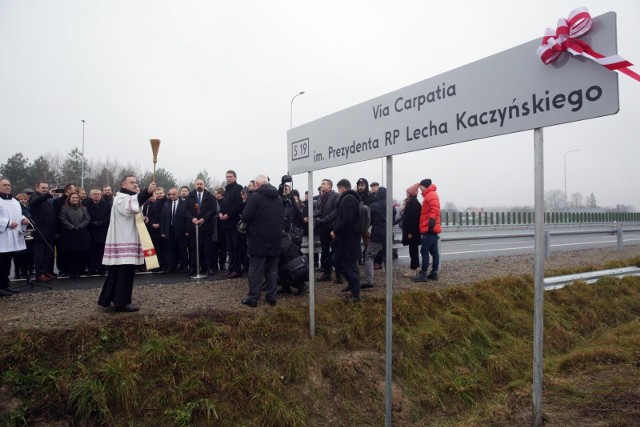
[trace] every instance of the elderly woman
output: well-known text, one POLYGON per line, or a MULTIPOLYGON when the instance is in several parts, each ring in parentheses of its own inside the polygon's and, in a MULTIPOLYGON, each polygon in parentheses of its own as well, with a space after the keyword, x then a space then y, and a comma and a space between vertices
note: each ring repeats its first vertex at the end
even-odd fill
POLYGON ((60 241, 59 247, 60 251, 65 253, 65 259, 69 261, 68 270, 70 278, 78 278, 80 274, 84 269, 86 259, 86 255, 90 247, 91 238, 88 227, 91 220, 88 212, 86 208, 80 204, 80 199, 77 192, 73 192, 69 196, 64 206, 62 207, 59 218, 61 226, 60 241))

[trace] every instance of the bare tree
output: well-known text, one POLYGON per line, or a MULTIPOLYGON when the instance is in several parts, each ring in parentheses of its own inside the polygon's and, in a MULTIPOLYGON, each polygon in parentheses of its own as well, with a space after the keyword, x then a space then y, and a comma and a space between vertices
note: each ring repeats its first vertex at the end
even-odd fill
POLYGON ((570 206, 573 208, 579 208, 584 207, 584 196, 580 193, 576 192, 571 195, 570 200, 571 201, 570 206))
POLYGON ((563 208, 566 206, 566 201, 564 192, 560 190, 551 190, 545 193, 545 210, 549 211, 550 210, 555 210, 563 208))
POLYGON ((458 212, 458 208, 456 206, 453 202, 447 202, 444 204, 444 208, 443 211, 446 212, 458 212))

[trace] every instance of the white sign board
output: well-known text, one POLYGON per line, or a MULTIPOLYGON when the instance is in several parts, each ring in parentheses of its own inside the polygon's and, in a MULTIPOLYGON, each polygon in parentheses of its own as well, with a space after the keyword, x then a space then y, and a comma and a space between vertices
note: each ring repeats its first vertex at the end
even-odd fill
MULTIPOLYGON (((614 114, 619 110, 617 74, 592 61, 565 53, 552 65, 544 65, 535 52, 541 43, 541 38, 354 106, 292 129, 287 133, 288 171, 295 174, 403 153, 515 132, 614 114)), ((616 16, 613 11, 593 19, 593 27, 582 39, 604 56, 616 54, 616 16)))

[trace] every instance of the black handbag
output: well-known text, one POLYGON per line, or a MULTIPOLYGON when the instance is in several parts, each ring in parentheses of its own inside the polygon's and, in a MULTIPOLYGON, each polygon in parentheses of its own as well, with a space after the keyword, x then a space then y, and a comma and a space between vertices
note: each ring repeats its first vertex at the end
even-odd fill
POLYGON ((289 261, 284 265, 283 269, 289 276, 292 280, 297 281, 303 281, 308 278, 309 274, 309 266, 307 257, 304 255, 300 255, 295 258, 289 261))
POLYGON ((289 231, 290 240, 300 248, 301 247, 304 234, 304 230, 301 228, 292 226, 289 231))

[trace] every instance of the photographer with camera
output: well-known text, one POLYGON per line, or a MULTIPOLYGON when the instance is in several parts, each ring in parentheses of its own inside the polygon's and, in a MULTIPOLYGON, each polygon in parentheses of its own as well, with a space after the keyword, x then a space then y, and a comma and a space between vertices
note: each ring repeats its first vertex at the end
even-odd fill
POLYGON ((50 189, 48 183, 40 180, 36 185, 35 192, 31 197, 29 203, 31 210, 32 220, 37 230, 32 234, 33 238, 33 246, 34 266, 36 274, 36 280, 39 282, 48 282, 58 277, 53 271, 54 263, 53 243, 57 224, 57 218, 53 204, 51 199, 57 194, 65 191, 61 189, 50 189))
POLYGON ((292 190, 292 177, 289 175, 284 175, 279 186, 278 191, 283 201, 283 217, 282 230, 288 234, 293 242, 300 248, 302 243, 302 238, 304 234, 303 207, 299 199, 299 194, 296 190, 292 190))

